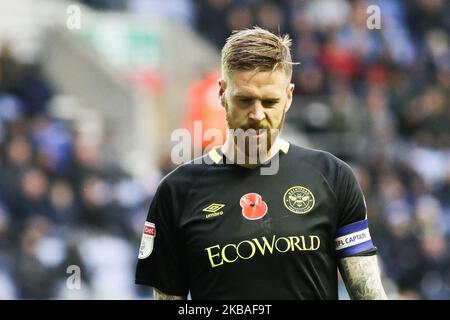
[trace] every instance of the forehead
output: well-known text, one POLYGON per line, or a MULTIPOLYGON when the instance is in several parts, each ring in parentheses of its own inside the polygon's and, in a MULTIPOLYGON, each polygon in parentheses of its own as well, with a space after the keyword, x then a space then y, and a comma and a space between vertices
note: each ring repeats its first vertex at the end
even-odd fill
POLYGON ((233 71, 230 76, 230 87, 231 95, 240 95, 263 96, 280 96, 285 92, 288 82, 288 78, 286 74, 283 70, 267 71, 259 71, 251 70, 249 71, 233 71))

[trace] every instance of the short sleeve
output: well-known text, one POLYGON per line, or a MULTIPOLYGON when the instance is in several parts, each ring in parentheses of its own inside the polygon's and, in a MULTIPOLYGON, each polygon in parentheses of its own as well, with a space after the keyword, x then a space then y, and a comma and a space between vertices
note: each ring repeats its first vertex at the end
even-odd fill
POLYGON ((343 162, 339 170, 337 190, 339 217, 338 227, 340 227, 361 220, 366 219, 367 215, 367 209, 363 193, 356 178, 348 164, 344 163, 343 162))
POLYGON ((365 199, 362 191, 358 183, 356 178, 348 164, 342 162, 338 175, 337 192, 338 207, 339 213, 338 218, 337 229, 334 240, 335 242, 336 253, 338 257, 344 257, 357 255, 376 254, 376 249, 373 244, 369 231, 369 227, 367 217, 367 209, 365 199))
POLYGON ((147 218, 144 227, 137 263, 135 283, 154 287, 166 294, 184 296, 188 294, 188 283, 185 264, 184 263, 184 249, 180 237, 180 233, 177 229, 175 216, 179 211, 179 203, 181 199, 175 194, 174 190, 166 180, 163 180, 160 185, 151 203, 147 218))

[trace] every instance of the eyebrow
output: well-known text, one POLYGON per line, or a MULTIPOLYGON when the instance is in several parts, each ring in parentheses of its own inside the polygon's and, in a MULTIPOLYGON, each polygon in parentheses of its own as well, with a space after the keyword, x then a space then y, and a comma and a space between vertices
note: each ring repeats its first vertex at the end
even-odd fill
MULTIPOLYGON (((235 96, 235 98, 242 99, 242 98, 249 99, 247 98, 254 99, 259 99, 259 97, 249 94, 237 93, 235 96)), ((281 99, 277 97, 268 97, 267 98, 263 98, 260 100, 266 101, 270 101, 277 102, 281 99)))

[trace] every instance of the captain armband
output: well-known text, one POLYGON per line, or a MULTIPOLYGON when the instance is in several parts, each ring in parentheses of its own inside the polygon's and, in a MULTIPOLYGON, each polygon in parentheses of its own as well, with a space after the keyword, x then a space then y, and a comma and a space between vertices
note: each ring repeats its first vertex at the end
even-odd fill
POLYGON ((374 246, 369 232, 367 219, 359 221, 347 225, 340 228, 337 232, 334 240, 335 244, 336 253, 338 257, 344 257, 356 255, 367 251, 376 250, 374 246))

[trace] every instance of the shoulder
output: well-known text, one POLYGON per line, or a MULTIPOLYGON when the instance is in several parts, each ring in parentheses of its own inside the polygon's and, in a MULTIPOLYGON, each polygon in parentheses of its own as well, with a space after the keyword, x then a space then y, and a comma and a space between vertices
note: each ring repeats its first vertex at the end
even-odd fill
POLYGON ((192 183, 207 171, 210 166, 205 162, 206 155, 192 160, 184 164, 180 165, 163 177, 160 183, 160 188, 168 188, 166 187, 175 188, 179 188, 187 190, 192 183))
POLYGON ((292 153, 293 160, 297 161, 304 162, 324 172, 332 172, 336 173, 345 166, 344 170, 350 166, 345 162, 329 152, 312 148, 302 147, 292 144, 290 144, 290 148, 289 153, 293 152, 292 153))
POLYGON ((292 153, 290 162, 302 164, 321 175, 335 194, 339 194, 339 190, 354 182, 355 180, 353 172, 349 164, 330 153, 326 151, 292 145, 291 144, 292 150, 288 151, 292 153))

